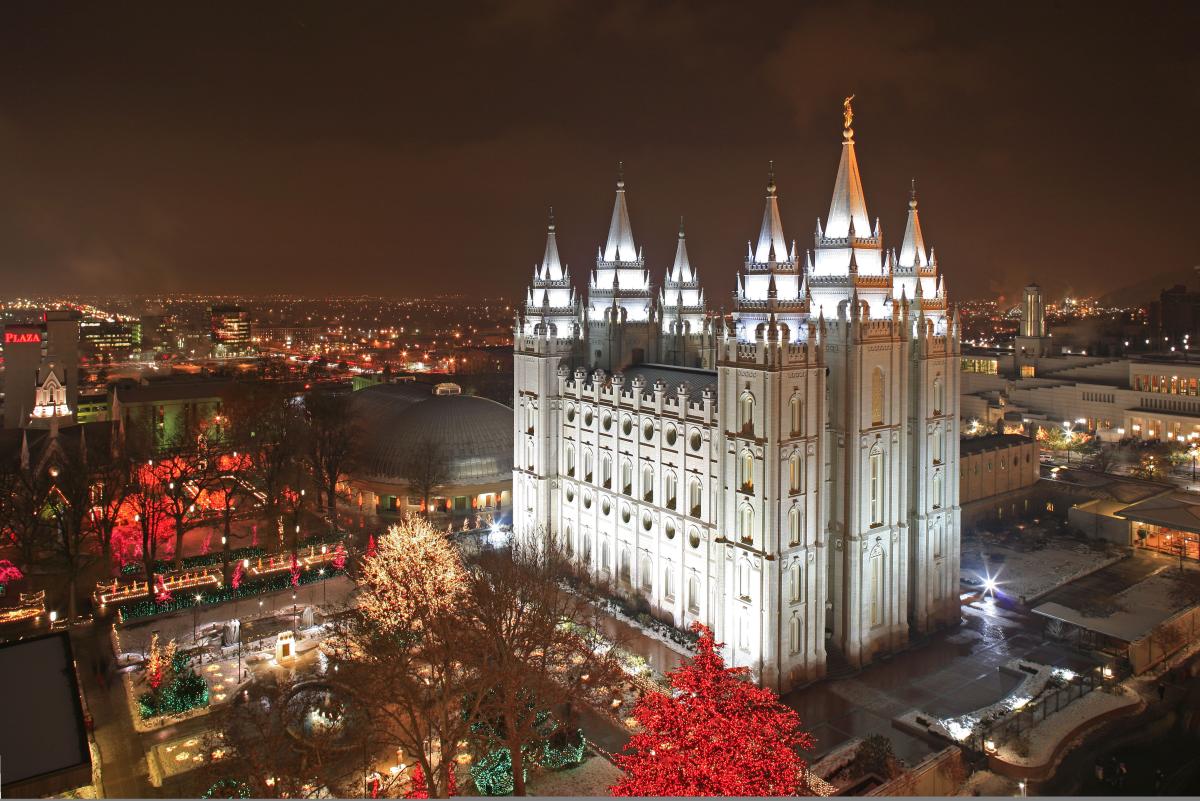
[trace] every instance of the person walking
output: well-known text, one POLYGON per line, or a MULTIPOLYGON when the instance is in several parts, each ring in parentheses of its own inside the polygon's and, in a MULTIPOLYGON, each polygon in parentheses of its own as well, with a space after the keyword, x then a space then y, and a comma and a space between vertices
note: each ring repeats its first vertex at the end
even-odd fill
POLYGON ((1157 691, 1160 703, 1165 700, 1166 687, 1165 682, 1160 680, 1157 686, 1157 691))

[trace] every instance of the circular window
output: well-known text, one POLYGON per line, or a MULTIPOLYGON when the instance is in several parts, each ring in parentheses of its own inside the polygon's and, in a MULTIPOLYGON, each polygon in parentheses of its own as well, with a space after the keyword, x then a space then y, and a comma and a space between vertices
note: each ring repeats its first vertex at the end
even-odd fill
POLYGON ((664 525, 664 532, 667 539, 672 540, 677 532, 673 521, 667 520, 664 525))
POLYGON ((584 415, 584 424, 587 426, 591 426, 593 422, 594 417, 593 412, 591 408, 586 408, 584 415))
POLYGON ((631 433, 632 427, 632 421, 630 417, 627 416, 623 418, 622 425, 622 433, 627 436, 631 433))
POLYGON ((611 507, 610 503, 608 499, 603 499, 601 508, 603 515, 607 516, 611 512, 611 507))
POLYGON ((568 485, 566 488, 565 493, 566 498, 568 501, 572 501, 574 497, 574 488, 568 485))
POLYGON ((567 412, 566 416, 568 422, 573 422, 576 414, 576 410, 574 404, 569 404, 567 408, 567 412))
POLYGON ((642 526, 645 531, 650 531, 653 525, 653 520, 651 514, 648 512, 644 512, 642 518, 642 526))
POLYGON ((592 503, 592 498, 590 493, 585 492, 583 496, 583 504, 585 508, 590 508, 592 503))
POLYGON ((677 433, 676 429, 673 425, 669 425, 666 429, 665 437, 668 445, 674 445, 677 439, 677 433))
POLYGON ((607 431, 611 428, 612 422, 612 416, 609 412, 605 412, 602 417, 602 425, 603 429, 607 431))
POLYGON ((654 426, 652 420, 647 419, 642 426, 642 433, 643 437, 646 441, 650 441, 653 437, 654 431, 654 426))
POLYGON ((689 444, 691 449, 698 452, 701 448, 702 444, 702 438, 700 432, 697 430, 693 430, 690 435, 689 440, 689 444))
POLYGON ((699 530, 694 527, 689 530, 689 545, 694 549, 698 549, 701 541, 699 530))
POLYGON ((631 511, 629 505, 623 505, 622 507, 621 514, 622 522, 627 523, 631 520, 631 511))

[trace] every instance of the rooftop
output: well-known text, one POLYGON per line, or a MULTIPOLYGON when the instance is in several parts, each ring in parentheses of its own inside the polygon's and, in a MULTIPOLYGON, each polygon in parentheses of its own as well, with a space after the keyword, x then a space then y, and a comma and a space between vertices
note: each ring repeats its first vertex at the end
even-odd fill
POLYGON ((984 436, 960 439, 960 454, 964 456, 994 449, 1033 444, 1035 440, 1026 436, 1015 434, 993 434, 984 436))

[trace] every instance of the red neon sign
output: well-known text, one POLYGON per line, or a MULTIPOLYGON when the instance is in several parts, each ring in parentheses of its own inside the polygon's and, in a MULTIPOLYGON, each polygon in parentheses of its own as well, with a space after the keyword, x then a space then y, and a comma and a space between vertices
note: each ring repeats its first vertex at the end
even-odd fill
POLYGON ((5 344, 23 344, 40 343, 40 333, 36 332, 18 332, 6 331, 4 337, 5 344))

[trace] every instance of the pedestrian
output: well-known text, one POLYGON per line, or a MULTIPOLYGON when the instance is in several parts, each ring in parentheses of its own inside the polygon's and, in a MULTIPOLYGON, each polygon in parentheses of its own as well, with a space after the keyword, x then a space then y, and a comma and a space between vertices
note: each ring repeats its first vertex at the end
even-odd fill
POLYGON ((1160 681, 1157 686, 1158 696, 1161 703, 1165 698, 1166 686, 1164 681, 1160 681))

